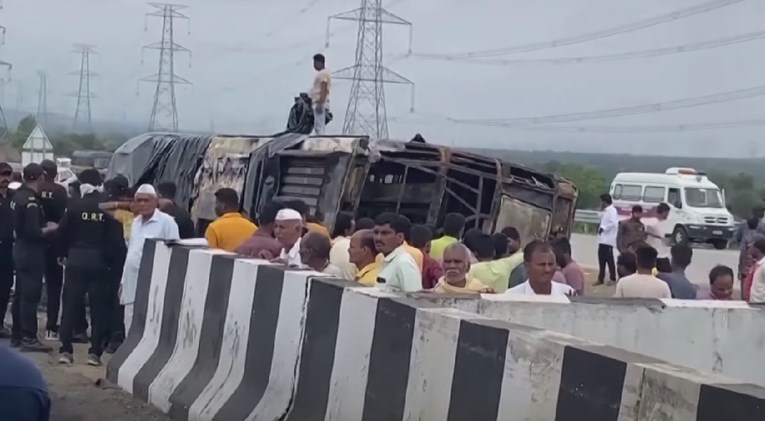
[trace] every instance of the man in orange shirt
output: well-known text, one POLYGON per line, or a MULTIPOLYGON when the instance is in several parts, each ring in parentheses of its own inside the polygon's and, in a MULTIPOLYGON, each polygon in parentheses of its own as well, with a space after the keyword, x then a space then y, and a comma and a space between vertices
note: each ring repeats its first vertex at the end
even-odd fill
POLYGON ((210 248, 217 248, 232 252, 247 239, 257 230, 257 226, 243 216, 239 210, 239 199, 238 194, 235 190, 228 188, 221 188, 215 194, 216 201, 215 210, 220 217, 208 225, 205 235, 210 248))

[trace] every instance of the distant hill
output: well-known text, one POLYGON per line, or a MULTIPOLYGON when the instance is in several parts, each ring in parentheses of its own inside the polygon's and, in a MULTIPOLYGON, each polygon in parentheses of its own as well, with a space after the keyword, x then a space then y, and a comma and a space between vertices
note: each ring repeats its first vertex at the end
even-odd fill
POLYGON ((545 151, 524 151, 475 148, 468 150, 487 156, 492 156, 530 166, 536 166, 550 161, 591 166, 599 169, 608 178, 612 177, 619 172, 662 172, 671 167, 689 167, 700 171, 737 174, 741 172, 750 174, 758 185, 765 184, 765 158, 740 159, 730 158, 703 158, 635 155, 619 154, 603 154, 545 151))

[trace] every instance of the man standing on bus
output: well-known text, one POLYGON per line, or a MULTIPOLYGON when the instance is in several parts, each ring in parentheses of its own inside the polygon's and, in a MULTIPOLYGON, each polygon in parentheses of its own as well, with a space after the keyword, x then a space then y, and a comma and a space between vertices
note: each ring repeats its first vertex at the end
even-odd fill
POLYGON ((643 209, 641 205, 634 205, 632 208, 631 218, 620 222, 617 234, 617 247, 620 253, 630 251, 632 246, 646 241, 646 233, 645 226, 641 220, 643 213, 643 209))

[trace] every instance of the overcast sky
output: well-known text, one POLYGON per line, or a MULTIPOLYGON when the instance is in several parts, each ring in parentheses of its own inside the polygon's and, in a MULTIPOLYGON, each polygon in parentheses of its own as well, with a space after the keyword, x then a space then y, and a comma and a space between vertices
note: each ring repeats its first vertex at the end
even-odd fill
MULTIPOLYGON (((765 146, 755 149, 754 142, 762 142, 763 127, 643 134, 560 133, 451 123, 449 119, 503 119, 571 113, 672 101, 765 85, 765 39, 681 54, 610 62, 536 66, 494 66, 405 58, 409 35, 405 27, 385 26, 385 64, 416 83, 416 113, 409 113, 409 88, 398 85, 385 86, 391 137, 407 139, 418 131, 430 142, 468 146, 681 155, 748 156, 765 153, 765 146)), ((176 41, 194 51, 192 57, 178 56, 176 64, 177 73, 193 82, 193 87, 179 87, 177 97, 181 130, 208 130, 213 123, 218 132, 270 133, 283 128, 294 95, 309 88, 312 78, 311 56, 320 50, 326 54, 330 71, 352 65, 357 27, 349 21, 333 22, 330 48, 324 49, 327 16, 358 7, 358 0, 187 0, 191 34, 183 21, 176 24, 176 41)), ((101 74, 94 82, 93 119, 145 122, 151 110, 153 86, 137 84, 136 79, 156 72, 157 52, 147 51, 142 64, 141 46, 159 40, 162 20, 150 19, 144 32, 145 14, 151 9, 139 0, 3 0, 0 23, 7 27, 6 44, 0 48, 0 58, 13 63, 12 82, 5 87, 5 107, 35 110, 37 105, 37 70, 48 71, 48 111, 73 115, 75 99, 65 95, 76 91, 77 78, 68 74, 80 64, 71 52, 73 43, 96 44, 99 54, 92 61, 93 71, 101 74)), ((629 23, 710 1, 693 0, 385 0, 391 12, 414 24, 414 53, 452 53, 497 48, 568 37, 629 23)), ((611 54, 678 46, 765 30, 765 1, 747 0, 730 6, 634 32, 575 45, 501 57, 507 59, 555 58, 611 54)), ((659 113, 563 123, 567 126, 671 126, 765 118, 765 96, 659 113)), ((336 120, 329 126, 341 131, 350 82, 336 79, 331 97, 336 120)))

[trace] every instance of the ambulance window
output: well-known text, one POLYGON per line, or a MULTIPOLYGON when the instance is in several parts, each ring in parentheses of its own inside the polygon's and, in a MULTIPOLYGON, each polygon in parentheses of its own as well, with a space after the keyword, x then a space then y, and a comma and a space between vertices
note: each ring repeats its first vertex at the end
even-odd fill
POLYGON ((643 201, 650 203, 659 203, 664 200, 665 192, 665 187, 651 186, 646 186, 643 195, 643 201))
POLYGON ((621 199, 622 185, 620 184, 616 184, 613 188, 612 194, 612 198, 617 200, 621 199))
POLYGON ((639 201, 642 197, 643 187, 639 185, 626 185, 626 184, 622 186, 620 197, 621 200, 632 201, 639 201))

